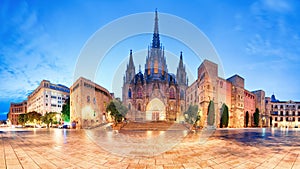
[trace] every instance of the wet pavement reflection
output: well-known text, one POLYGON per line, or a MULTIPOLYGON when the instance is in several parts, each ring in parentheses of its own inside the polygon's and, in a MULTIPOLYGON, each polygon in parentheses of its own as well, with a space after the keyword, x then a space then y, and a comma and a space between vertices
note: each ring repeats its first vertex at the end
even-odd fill
POLYGON ((85 168, 151 168, 244 168, 300 168, 300 130, 296 129, 264 129, 259 128, 253 129, 220 129, 208 131, 203 130, 196 133, 183 130, 157 131, 122 131, 118 132, 99 128, 89 130, 57 129, 0 129, 1 142, 0 151, 2 155, 0 158, 0 168, 85 168))
POLYGON ((177 130, 155 131, 141 131, 137 130, 133 131, 122 131, 124 130, 118 131, 107 131, 102 128, 95 129, 86 131, 87 135, 98 145, 102 148, 112 153, 124 156, 141 157, 154 156, 160 154, 173 148, 176 144, 180 143, 183 138, 188 134, 188 130, 177 130))
POLYGON ((219 130, 215 133, 213 137, 223 139, 229 140, 233 140, 239 142, 249 145, 271 146, 276 146, 280 145, 285 146, 296 146, 300 147, 300 130, 298 129, 289 129, 283 128, 279 129, 269 128, 264 128, 260 129, 249 129, 219 130))

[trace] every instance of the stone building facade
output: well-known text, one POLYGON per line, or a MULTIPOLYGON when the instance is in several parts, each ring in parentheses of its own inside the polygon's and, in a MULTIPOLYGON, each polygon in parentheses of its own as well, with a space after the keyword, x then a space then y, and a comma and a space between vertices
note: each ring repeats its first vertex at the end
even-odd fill
POLYGON ((20 114, 24 114, 27 113, 27 100, 24 101, 19 103, 10 103, 10 108, 8 114, 8 118, 12 126, 13 125, 19 125, 18 120, 18 118, 20 114))
POLYGON ((43 115, 48 112, 52 112, 61 113, 63 104, 64 104, 67 99, 69 98, 70 92, 69 88, 63 85, 59 84, 54 84, 47 80, 43 80, 37 88, 28 96, 27 107, 27 112, 30 112, 35 111, 43 115))
POLYGON ((191 102, 191 94, 193 94, 196 86, 198 87, 197 92, 197 102, 201 118, 199 125, 204 127, 207 126, 207 115, 209 102, 212 101, 214 102, 215 114, 215 120, 214 127, 220 127, 220 121, 222 114, 222 108, 223 104, 227 105, 229 110, 229 122, 228 127, 237 128, 241 128, 246 126, 246 117, 247 111, 249 115, 248 122, 248 127, 253 126, 253 114, 257 106, 260 110, 265 106, 263 102, 264 100, 264 91, 260 90, 252 92, 245 89, 244 84, 244 79, 238 75, 235 75, 227 79, 226 80, 218 76, 218 65, 208 60, 204 60, 201 64, 198 69, 198 79, 194 82, 187 88, 186 93, 187 98, 186 102, 187 106, 195 102, 194 98, 191 102))
POLYGON ((290 101, 281 101, 277 100, 274 94, 270 97, 267 97, 265 103, 266 109, 266 113, 271 115, 270 116, 270 124, 272 127, 291 128, 300 128, 300 102, 296 101, 288 100, 290 101))
POLYGON ((256 108, 258 108, 260 116, 260 120, 259 122, 260 124, 258 125, 266 127, 270 126, 270 121, 269 123, 270 115, 270 114, 265 111, 265 92, 262 90, 255 90, 257 91, 252 91, 252 93, 256 95, 256 108))
POLYGON ((70 94, 70 122, 76 122, 76 127, 81 128, 87 128, 92 127, 105 122, 108 117, 106 113, 106 107, 113 98, 112 97, 108 90, 86 78, 80 77, 70 88, 71 93, 70 94))
POLYGON ((168 66, 166 60, 167 58, 164 52, 164 48, 160 42, 160 38, 158 28, 158 14, 156 10, 155 15, 155 20, 153 38, 146 57, 146 62, 143 72, 140 67, 137 74, 135 71, 135 67, 131 50, 130 52, 129 61, 124 78, 124 81, 122 89, 122 102, 128 107, 129 111, 127 114, 127 118, 134 121, 156 121, 160 120, 173 121, 179 121, 183 116, 183 112, 185 109, 185 91, 187 87, 187 79, 182 53, 180 55, 180 60, 177 69, 177 75, 168 72, 168 66))
POLYGON ((218 95, 218 87, 220 83, 218 79, 218 68, 217 64, 207 60, 204 60, 198 69, 198 77, 197 81, 198 85, 198 89, 199 99, 198 106, 201 118, 199 124, 200 122, 200 126, 206 126, 207 122, 207 117, 208 107, 210 100, 214 101, 214 106, 216 114, 215 115, 215 122, 214 126, 217 126, 219 116, 218 95))
POLYGON ((198 105, 199 100, 198 87, 198 83, 199 82, 195 81, 186 89, 186 108, 187 110, 189 106, 192 105, 198 105))
POLYGON ((247 90, 245 90, 244 93, 244 111, 245 123, 244 125, 245 127, 250 126, 254 126, 254 117, 253 115, 255 111, 256 107, 256 95, 251 92, 247 90), (246 119, 247 115, 245 114, 248 114, 248 123, 246 126, 246 122, 247 120, 246 119))
POLYGON ((238 75, 235 75, 227 79, 232 85, 231 96, 231 106, 230 111, 229 126, 232 127, 238 127, 236 128, 244 127, 245 116, 244 105, 244 83, 244 79, 238 75))

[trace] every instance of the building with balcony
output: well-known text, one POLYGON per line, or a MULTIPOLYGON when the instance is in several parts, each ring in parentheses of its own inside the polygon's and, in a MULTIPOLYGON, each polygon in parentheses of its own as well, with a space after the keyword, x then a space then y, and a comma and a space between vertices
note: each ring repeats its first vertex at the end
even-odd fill
POLYGON ((270 123, 272 127, 295 128, 299 128, 300 126, 300 102, 296 101, 288 100, 290 101, 281 101, 277 100, 274 94, 270 97, 272 98, 268 97, 266 99, 266 112, 270 114, 271 118, 270 119, 270 123))
POLYGON ((27 107, 27 112, 32 112, 34 111, 39 113, 43 115, 48 112, 52 112, 61 113, 63 104, 64 104, 67 99, 69 98, 70 92, 69 88, 63 85, 59 84, 54 84, 47 80, 43 80, 37 88, 28 96, 27 107))

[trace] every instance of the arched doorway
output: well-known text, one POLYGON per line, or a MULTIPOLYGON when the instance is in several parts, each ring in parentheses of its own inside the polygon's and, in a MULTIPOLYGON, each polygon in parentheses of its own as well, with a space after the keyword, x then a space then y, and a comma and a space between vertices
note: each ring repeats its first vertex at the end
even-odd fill
POLYGON ((148 104, 146 108, 146 120, 148 121, 152 121, 165 120, 166 118, 165 107, 164 103, 160 100, 156 98, 155 98, 151 100, 148 104))

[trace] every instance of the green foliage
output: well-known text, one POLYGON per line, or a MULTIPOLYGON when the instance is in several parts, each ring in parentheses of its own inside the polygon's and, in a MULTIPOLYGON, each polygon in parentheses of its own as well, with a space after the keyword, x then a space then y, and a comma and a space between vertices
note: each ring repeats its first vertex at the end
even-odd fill
POLYGON ((190 105, 187 111, 185 112, 184 113, 185 121, 190 124, 194 125, 200 120, 200 116, 198 112, 198 106, 196 105, 190 105))
POLYGON ((128 111, 127 107, 122 104, 119 100, 112 100, 108 105, 106 109, 107 112, 110 112, 110 114, 113 119, 115 123, 117 123, 121 122, 123 118, 125 118, 126 115, 128 111))
POLYGON ((215 114, 214 103, 212 100, 209 102, 207 115, 208 115, 207 120, 207 124, 211 126, 214 125, 215 121, 215 114))
POLYGON ((50 113, 47 112, 44 116, 43 115, 41 119, 42 121, 42 122, 46 124, 49 129, 49 124, 51 123, 52 124, 55 120, 56 122, 56 117, 57 113, 55 112, 48 112, 50 113))
POLYGON ((62 109, 62 113, 61 116, 63 121, 68 122, 70 122, 70 98, 69 98, 65 101, 67 102, 63 105, 62 109))
POLYGON ((245 120, 246 125, 245 123, 246 127, 248 127, 249 119, 249 113, 250 112, 246 111, 245 120))
POLYGON ((34 111, 32 112, 31 112, 24 114, 20 114, 18 118, 18 122, 22 125, 26 125, 24 124, 28 122, 32 123, 34 122, 39 123, 41 119, 41 114, 34 111))
POLYGON ((225 103, 224 105, 223 103, 221 111, 222 111, 222 112, 220 124, 221 129, 223 127, 228 127, 229 120, 229 116, 228 107, 225 103))
POLYGON ((27 114, 20 114, 18 117, 18 123, 22 125, 26 125, 24 124, 28 121, 28 117, 27 114))
POLYGON ((254 114, 253 113, 254 119, 254 125, 257 127, 259 124, 259 110, 257 107, 254 114))
POLYGON ((41 119, 42 114, 41 116, 41 114, 34 111, 32 112, 30 112, 26 114, 28 121, 29 122, 33 123, 34 122, 38 122, 38 124, 41 119))

